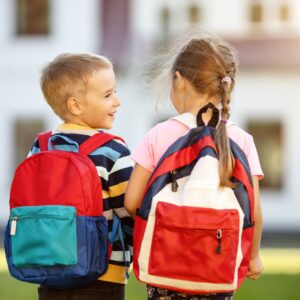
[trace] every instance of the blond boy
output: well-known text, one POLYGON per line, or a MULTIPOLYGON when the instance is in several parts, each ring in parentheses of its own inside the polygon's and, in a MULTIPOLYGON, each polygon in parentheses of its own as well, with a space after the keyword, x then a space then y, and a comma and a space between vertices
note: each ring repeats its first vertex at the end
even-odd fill
MULTIPOLYGON (((74 143, 79 145, 93 135, 99 132, 99 129, 111 129, 113 125, 120 103, 116 93, 116 83, 112 64, 106 57, 88 54, 62 54, 43 68, 41 78, 41 86, 45 99, 54 112, 62 119, 63 123, 53 131, 53 135, 65 136, 69 139, 53 139, 54 147, 62 148, 72 151, 74 143)), ((91 285, 72 289, 51 289, 41 286, 39 288, 39 300, 60 299, 103 299, 124 299, 124 289, 126 282, 126 270, 130 265, 132 245, 132 235, 133 221, 124 207, 124 194, 127 183, 132 170, 132 164, 129 157, 130 153, 125 144, 115 138, 89 155, 97 170, 102 184, 104 216, 108 219, 109 232, 111 231, 113 215, 117 216, 120 220, 122 225, 125 245, 121 245, 121 241, 117 239, 112 246, 112 253, 107 272, 91 285)), ((31 149, 30 156, 40 151, 37 139, 31 149)))

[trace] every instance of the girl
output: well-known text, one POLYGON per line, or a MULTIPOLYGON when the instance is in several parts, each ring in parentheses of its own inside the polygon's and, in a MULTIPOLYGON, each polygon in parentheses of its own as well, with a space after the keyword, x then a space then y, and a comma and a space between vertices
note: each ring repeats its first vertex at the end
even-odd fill
MULTIPOLYGON (((174 107, 179 115, 155 126, 149 132, 133 153, 132 157, 136 164, 130 179, 125 198, 125 205, 128 211, 133 215, 140 204, 148 180, 160 158, 171 144, 190 130, 186 124, 193 124, 197 126, 196 120, 200 119, 200 113, 205 124, 217 122, 215 138, 220 162, 219 172, 221 185, 232 187, 233 185, 230 180, 233 170, 233 164, 228 137, 234 140, 246 154, 249 162, 253 178, 255 193, 255 207, 254 218, 255 222, 254 237, 251 255, 251 260, 247 276, 251 279, 257 279, 263 271, 263 265, 259 255, 262 226, 262 216, 259 195, 259 187, 258 180, 263 177, 255 145, 251 136, 236 125, 229 121, 230 111, 230 96, 235 83, 236 63, 235 56, 230 46, 216 38, 192 38, 183 46, 173 61, 169 73, 172 81, 170 95, 174 107), (217 119, 215 121, 215 113, 218 108, 217 119)), ((148 299, 154 300, 192 299, 227 300, 232 299, 233 293, 209 295, 183 295, 174 291, 162 289, 147 285, 148 299)))

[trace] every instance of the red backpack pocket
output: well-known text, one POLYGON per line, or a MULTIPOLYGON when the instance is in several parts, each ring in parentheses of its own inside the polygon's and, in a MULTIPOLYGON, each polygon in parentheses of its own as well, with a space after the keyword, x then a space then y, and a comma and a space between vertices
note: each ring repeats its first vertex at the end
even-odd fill
POLYGON ((239 234, 239 216, 237 211, 228 209, 219 210, 207 208, 185 207, 161 202, 157 204, 155 226, 151 249, 151 254, 149 264, 149 274, 177 279, 201 282, 218 283, 229 283, 233 281, 236 267, 239 234), (168 264, 168 260, 176 263, 168 264), (215 269, 220 271, 216 274, 215 269))

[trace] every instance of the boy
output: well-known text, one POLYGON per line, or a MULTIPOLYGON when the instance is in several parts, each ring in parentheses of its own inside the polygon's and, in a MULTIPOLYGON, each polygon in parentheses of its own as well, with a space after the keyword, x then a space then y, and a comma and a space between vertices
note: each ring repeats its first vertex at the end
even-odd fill
MULTIPOLYGON (((99 132, 98 129, 111 129, 120 103, 115 90, 116 86, 113 68, 108 59, 100 56, 85 54, 62 54, 56 58, 42 70, 41 86, 45 99, 56 114, 63 120, 63 124, 53 131, 53 135, 59 134, 67 137, 69 142, 59 137, 53 141, 54 147, 72 151, 75 143, 79 145, 91 136, 99 132)), ((126 281, 126 270, 130 265, 132 245, 132 235, 133 221, 124 207, 124 193, 132 168, 132 164, 129 157, 130 153, 127 147, 119 140, 111 140, 103 146, 94 151, 89 157, 94 163, 101 180, 102 187, 104 215, 108 221, 109 231, 112 231, 113 215, 117 215, 121 221, 125 243, 123 247, 119 239, 112 244, 112 253, 107 272, 91 285, 79 288, 69 289, 51 289, 41 286, 38 290, 40 300, 59 299, 103 299, 124 299, 124 292, 126 281)), ((37 153, 40 147, 37 140, 31 150, 30 155, 37 153)))

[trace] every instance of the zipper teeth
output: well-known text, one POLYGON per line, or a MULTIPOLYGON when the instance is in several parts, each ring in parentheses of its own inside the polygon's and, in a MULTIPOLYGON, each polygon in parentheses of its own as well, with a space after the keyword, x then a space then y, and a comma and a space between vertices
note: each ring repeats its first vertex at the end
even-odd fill
POLYGON ((171 225, 163 223, 157 222, 157 224, 163 227, 172 228, 182 230, 197 230, 208 231, 212 231, 216 232, 219 228, 220 229, 223 231, 228 231, 233 230, 230 228, 223 228, 217 227, 213 229, 209 228, 196 228, 192 227, 194 228, 188 227, 180 227, 175 225, 171 225))
POLYGON ((11 219, 13 220, 28 219, 38 219, 42 218, 53 219, 63 219, 68 220, 66 219, 71 219, 75 216, 71 215, 63 216, 59 216, 43 214, 38 214, 40 215, 27 215, 15 216, 11 219))

